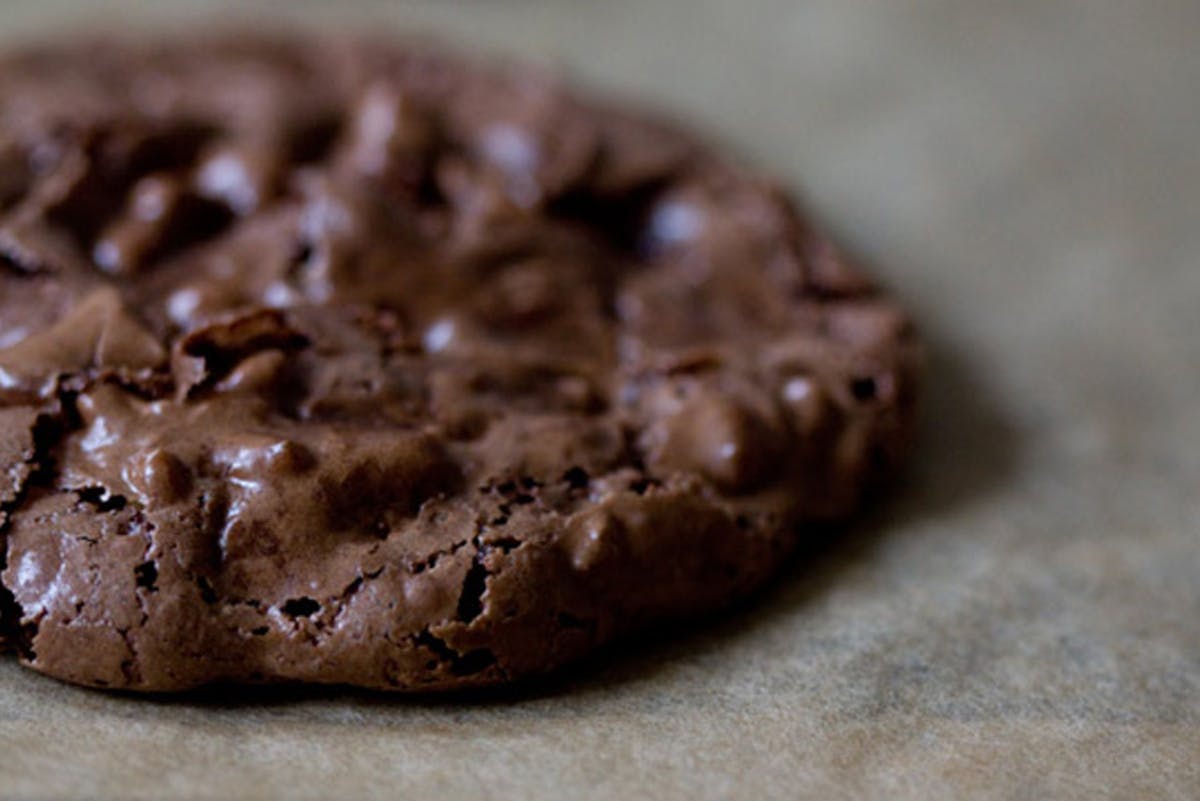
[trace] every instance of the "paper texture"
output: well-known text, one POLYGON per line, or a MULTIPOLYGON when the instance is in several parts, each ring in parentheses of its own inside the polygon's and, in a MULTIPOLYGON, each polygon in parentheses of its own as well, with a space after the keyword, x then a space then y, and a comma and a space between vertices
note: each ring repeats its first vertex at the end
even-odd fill
MULTIPOLYGON (((759 601, 700 628, 621 650, 517 698, 429 702, 348 693, 251 690, 231 696, 160 700, 113 696, 59 685, 0 659, 0 797, 5 798, 808 798, 1200 798, 1200 111, 1200 4, 1193 2, 1068 2, 608 0, 602 3, 545 2, 264 4, 261 9, 329 22, 348 19, 380 31, 423 27, 453 40, 563 64, 583 81, 662 104, 804 192, 818 212, 914 308, 931 345, 923 433, 912 469, 894 496, 834 544, 803 555, 759 601)), ((104 3, 43 0, 0 7, 4 38, 173 18, 184 3, 104 3)), ((192 15, 233 6, 186 4, 192 15)))

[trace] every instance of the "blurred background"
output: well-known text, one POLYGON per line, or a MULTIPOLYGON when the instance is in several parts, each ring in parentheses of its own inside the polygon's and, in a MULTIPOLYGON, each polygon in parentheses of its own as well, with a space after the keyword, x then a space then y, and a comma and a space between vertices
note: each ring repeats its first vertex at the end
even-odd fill
POLYGON ((1200 3, 1192 1, 991 0, 495 0, 424 2, 87 2, 7 0, 0 8, 0 43, 46 39, 68 32, 186 30, 193 26, 363 28, 377 35, 431 35, 462 49, 548 62, 595 90, 637 98, 685 120, 762 170, 783 176, 826 224, 913 308, 930 345, 922 441, 901 488, 832 546, 807 551, 757 603, 667 642, 625 649, 528 696, 486 703, 400 701, 337 693, 143 701, 65 688, 0 661, 0 797, 332 796, 545 797, 889 797, 893 798, 1200 797, 1200 314, 1200 3))

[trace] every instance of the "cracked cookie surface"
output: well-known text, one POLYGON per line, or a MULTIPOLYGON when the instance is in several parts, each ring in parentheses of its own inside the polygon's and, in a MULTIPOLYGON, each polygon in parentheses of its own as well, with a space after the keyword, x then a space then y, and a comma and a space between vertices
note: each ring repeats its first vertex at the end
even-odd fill
POLYGON ((772 182, 734 166, 672 127, 574 94, 531 68, 476 65, 427 49, 354 41, 224 39, 162 45, 85 43, 0 57, 0 642, 30 667, 75 683, 138 690, 176 690, 214 682, 301 681, 422 691, 499 683, 555 668, 638 626, 713 609, 761 584, 813 526, 846 517, 898 460, 911 427, 917 347, 907 315, 831 246, 772 182))

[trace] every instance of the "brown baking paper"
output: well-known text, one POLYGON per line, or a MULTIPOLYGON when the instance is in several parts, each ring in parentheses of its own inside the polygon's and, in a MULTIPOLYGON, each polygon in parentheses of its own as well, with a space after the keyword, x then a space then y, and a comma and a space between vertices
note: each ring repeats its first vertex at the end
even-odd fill
MULTIPOLYGON (((564 64, 582 80, 666 106, 808 194, 818 212, 915 310, 930 344, 923 437, 910 471, 891 497, 829 545, 812 545, 758 600, 704 626, 608 653, 584 668, 509 696, 431 701, 346 692, 253 689, 160 700, 73 689, 0 660, 0 797, 6 798, 821 798, 1200 798, 1200 100, 1200 4, 1190 2, 828 0, 497 2, 287 4, 300 18, 381 30, 427 28, 449 39, 564 64)), ((22 1, 0 6, 0 27, 8 40, 103 24, 168 24, 179 14, 209 13, 217 4, 98 2, 22 1)), ((257 13, 238 10, 261 24, 286 4, 265 3, 257 13)))

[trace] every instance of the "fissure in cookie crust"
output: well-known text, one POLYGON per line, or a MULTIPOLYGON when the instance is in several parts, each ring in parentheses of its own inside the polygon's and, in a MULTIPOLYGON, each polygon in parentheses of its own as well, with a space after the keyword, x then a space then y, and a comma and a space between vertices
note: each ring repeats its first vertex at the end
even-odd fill
POLYGON ((0 638, 29 666, 71 682, 137 690, 175 690, 217 681, 333 682, 404 691, 495 684, 562 665, 627 631, 667 617, 702 614, 762 584, 812 524, 844 518, 896 463, 911 429, 917 347, 907 315, 835 250, 772 183, 732 165, 672 127, 572 94, 541 73, 518 67, 478 66, 429 49, 357 41, 227 39, 160 45, 79 44, 10 54, 0 65, 0 638))

